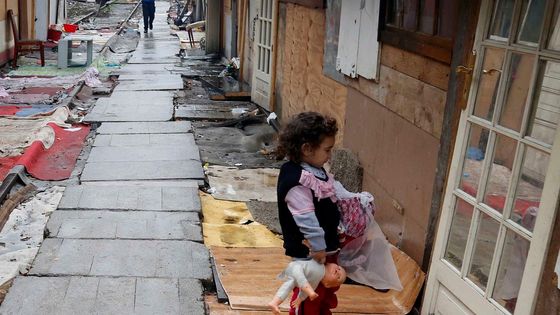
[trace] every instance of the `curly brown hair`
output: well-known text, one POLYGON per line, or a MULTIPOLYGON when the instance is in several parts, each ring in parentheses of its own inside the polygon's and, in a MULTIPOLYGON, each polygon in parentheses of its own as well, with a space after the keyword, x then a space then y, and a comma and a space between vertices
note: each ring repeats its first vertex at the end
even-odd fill
POLYGON ((302 151, 302 145, 307 143, 313 148, 319 147, 325 137, 330 137, 335 136, 338 130, 336 119, 316 112, 302 112, 297 115, 285 126, 280 134, 277 151, 281 156, 286 156, 292 161, 297 163, 301 162, 302 151))

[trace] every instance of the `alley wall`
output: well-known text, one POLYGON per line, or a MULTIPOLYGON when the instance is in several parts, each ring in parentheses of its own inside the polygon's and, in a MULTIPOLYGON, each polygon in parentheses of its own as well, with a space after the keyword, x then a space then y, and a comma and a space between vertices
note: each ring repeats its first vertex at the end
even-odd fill
POLYGON ((279 4, 286 7, 280 9, 281 14, 278 32, 283 39, 278 41, 279 47, 278 51, 281 55, 278 63, 276 72, 281 78, 277 80, 278 94, 280 99, 282 120, 286 121, 292 116, 303 111, 317 111, 331 116, 337 119, 340 130, 336 140, 340 144, 343 139, 345 120, 347 91, 346 87, 327 77, 322 73, 325 18, 324 10, 318 10, 292 4, 279 4))
POLYGON ((337 141, 338 145, 349 149, 357 155, 364 169, 363 190, 373 193, 379 209, 376 213, 377 220, 391 242, 398 245, 417 262, 421 263, 423 256, 441 133, 449 72, 449 66, 418 55, 385 45, 381 49, 379 81, 346 78, 345 83, 340 83, 323 74, 323 56, 325 41, 325 11, 292 4, 280 3, 280 11, 277 73, 279 77, 276 84, 277 110, 284 122, 297 113, 311 110, 334 116, 339 121, 340 131, 337 141))
POLYGON ((0 0, 0 32, 1 36, 0 45, 0 64, 6 63, 9 59, 11 55, 11 49, 14 45, 12 31, 11 27, 7 18, 7 11, 12 8, 14 15, 18 15, 18 0, 0 0))

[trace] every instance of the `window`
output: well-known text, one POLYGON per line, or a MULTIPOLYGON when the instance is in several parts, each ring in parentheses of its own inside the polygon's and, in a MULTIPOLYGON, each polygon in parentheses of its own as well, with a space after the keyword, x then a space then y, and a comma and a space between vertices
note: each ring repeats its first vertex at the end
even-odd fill
POLYGON ((379 34, 379 40, 390 45, 394 46, 450 64, 452 52, 453 39, 456 29, 456 23, 458 15, 458 8, 459 0, 383 0, 381 9, 382 29, 379 34))
POLYGON ((341 1, 340 21, 340 25, 336 63, 336 70, 345 75, 354 78, 360 76, 367 79, 376 79, 378 71, 379 53, 379 46, 377 37, 377 33, 379 18, 379 1, 373 0, 366 0, 364 1, 341 1))

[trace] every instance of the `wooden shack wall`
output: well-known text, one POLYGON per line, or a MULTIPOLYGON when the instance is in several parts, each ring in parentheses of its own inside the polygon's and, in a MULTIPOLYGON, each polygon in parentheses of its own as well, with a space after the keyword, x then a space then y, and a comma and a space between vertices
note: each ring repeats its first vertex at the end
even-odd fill
POLYGON ((397 244, 418 263, 422 261, 436 167, 450 66, 386 45, 382 47, 379 81, 346 78, 346 84, 335 81, 323 74, 323 52, 325 41, 325 10, 316 10, 292 4, 281 4, 279 34, 284 33, 278 44, 280 54, 277 69, 279 76, 276 87, 277 95, 277 109, 283 122, 293 115, 302 111, 314 110, 336 117, 342 127, 338 143, 356 153, 364 169, 363 190, 372 192, 376 197, 379 208, 376 218, 392 243, 397 244))
POLYGON ((277 63, 277 73, 281 73, 281 80, 277 82, 279 92, 277 104, 281 104, 282 121, 286 121, 293 115, 303 111, 317 111, 332 116, 338 120, 339 126, 338 143, 343 137, 345 119, 347 91, 346 87, 327 77, 322 72, 325 19, 324 10, 310 8, 289 3, 280 3, 280 18, 286 17, 284 21, 279 22, 279 34, 284 33, 278 42, 282 41, 279 59, 277 63))
POLYGON ((12 49, 14 44, 13 39, 12 30, 7 19, 7 11, 12 8, 14 15, 18 16, 18 0, 0 0, 0 59, 0 64, 4 64, 9 60, 12 53, 12 49))

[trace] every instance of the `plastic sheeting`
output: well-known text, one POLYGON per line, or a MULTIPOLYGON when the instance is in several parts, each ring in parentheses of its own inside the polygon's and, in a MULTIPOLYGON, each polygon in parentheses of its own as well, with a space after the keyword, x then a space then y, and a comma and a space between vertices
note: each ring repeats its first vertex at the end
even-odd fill
POLYGON ((70 127, 70 125, 65 123, 70 113, 67 107, 59 107, 49 115, 30 117, 0 117, 0 157, 14 156, 22 154, 23 150, 29 146, 35 141, 40 141, 46 149, 50 148, 54 142, 55 138, 54 130, 49 125, 49 123, 63 127, 70 127))
POLYGON ((30 266, 36 254, 43 239, 45 225, 51 212, 56 209, 64 191, 64 187, 54 186, 38 194, 30 200, 23 203, 13 210, 8 220, 0 233, 0 243, 4 244, 0 249, 0 285, 21 273, 26 273, 30 266))
POLYGON ((89 125, 74 125, 72 129, 65 129, 52 123, 47 126, 53 130, 55 140, 49 147, 45 147, 41 141, 34 141, 29 148, 27 148, 23 154, 17 157, 6 157, 0 158, 0 179, 4 178, 9 170, 15 165, 24 165, 28 173, 38 179, 45 180, 60 180, 69 178, 77 160, 90 129, 89 125))
POLYGON ((341 250, 338 258, 338 262, 346 271, 349 278, 359 283, 371 286, 377 289, 391 289, 399 291, 403 289, 396 267, 391 254, 392 245, 389 244, 380 228, 372 216, 364 234, 347 243, 341 250))

